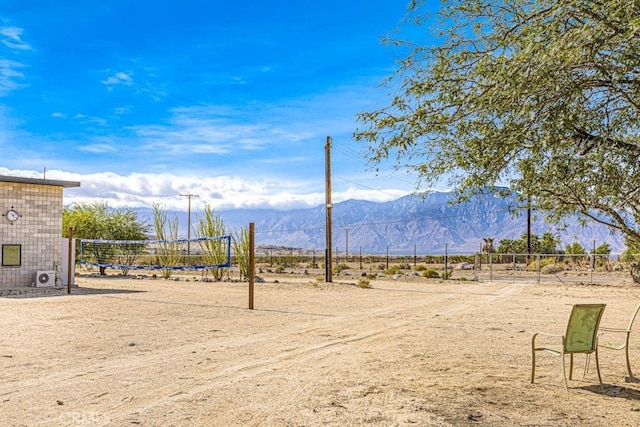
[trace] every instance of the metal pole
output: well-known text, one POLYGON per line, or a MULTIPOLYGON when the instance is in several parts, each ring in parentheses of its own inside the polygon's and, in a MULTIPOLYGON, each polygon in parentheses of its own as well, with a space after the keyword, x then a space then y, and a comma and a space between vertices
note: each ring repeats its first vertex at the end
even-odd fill
POLYGON ((447 280, 448 278, 448 243, 446 243, 445 246, 445 255, 444 262, 445 278, 443 279, 447 280))
POLYGON ((347 228, 345 228, 346 237, 345 256, 345 261, 348 262, 349 250, 349 229, 347 228))
POLYGON ((389 247, 387 244, 386 251, 386 269, 389 270, 389 247))
POLYGON ((67 274, 68 272, 67 282, 68 280, 67 289, 67 293, 71 295, 72 279, 72 270, 73 264, 72 260, 73 256, 73 228, 69 226, 68 235, 68 269, 67 274))
POLYGON ((331 148, 331 137, 327 135, 325 149, 325 158, 326 162, 325 166, 326 170, 326 259, 325 278, 326 282, 332 282, 332 213, 331 190, 331 160, 330 156, 331 148))
POLYGON ((254 290, 255 268, 255 258, 254 254, 255 250, 254 237, 254 223, 249 223, 249 266, 248 270, 249 280, 249 304, 248 308, 253 310, 254 306, 254 290))

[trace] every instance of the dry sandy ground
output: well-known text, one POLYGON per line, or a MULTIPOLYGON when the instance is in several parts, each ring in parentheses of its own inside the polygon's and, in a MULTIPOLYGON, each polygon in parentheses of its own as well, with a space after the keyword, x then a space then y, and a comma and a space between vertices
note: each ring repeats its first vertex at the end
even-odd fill
MULTIPOLYGON (((601 285, 547 285, 512 283, 372 280, 370 289, 363 289, 346 280, 320 283, 309 277, 287 277, 256 284, 254 310, 248 310, 247 284, 125 279, 114 276, 109 278, 79 278, 74 294, 33 298, 0 298, 0 426, 136 426, 395 426, 466 426, 640 426, 640 384, 627 380, 623 353, 602 349, 600 358, 604 384, 599 385, 594 367, 582 377, 583 358, 578 357, 569 393, 564 390, 560 357, 539 353, 536 384, 530 384, 530 339, 535 331, 562 333, 573 302, 607 302, 602 325, 623 327, 640 299, 640 289, 626 282, 601 285)), ((632 362, 640 376, 640 336, 635 335, 631 346, 632 362)))

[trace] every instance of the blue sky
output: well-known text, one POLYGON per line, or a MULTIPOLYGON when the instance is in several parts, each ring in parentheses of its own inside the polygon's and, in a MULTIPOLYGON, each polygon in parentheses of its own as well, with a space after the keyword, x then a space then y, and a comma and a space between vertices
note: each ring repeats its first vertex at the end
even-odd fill
POLYGON ((207 203, 217 209, 244 207, 301 208, 324 203, 324 144, 327 136, 333 136, 332 177, 334 202, 349 199, 388 200, 412 192, 416 179, 402 173, 393 174, 390 167, 378 175, 368 172, 358 144, 350 137, 356 126, 355 113, 387 105, 386 90, 378 85, 392 73, 403 54, 380 40, 398 28, 406 13, 406 2, 393 0, 298 2, 291 1, 143 0, 1 0, 0 9, 0 175, 42 177, 46 167, 46 178, 81 181, 82 188, 65 190, 65 203, 104 200, 112 206, 148 206, 155 202, 172 209, 186 209, 186 199, 179 194, 198 194, 196 208, 207 203))

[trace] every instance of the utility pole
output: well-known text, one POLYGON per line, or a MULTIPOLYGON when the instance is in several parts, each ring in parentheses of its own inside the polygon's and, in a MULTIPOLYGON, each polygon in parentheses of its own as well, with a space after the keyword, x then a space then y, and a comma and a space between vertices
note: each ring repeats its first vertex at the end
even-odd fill
POLYGON ((187 255, 190 255, 190 251, 191 219, 191 199, 199 197, 199 195, 195 194, 188 193, 186 194, 180 194, 181 197, 187 197, 188 199, 188 220, 187 241, 187 255))
POLYGON ((345 252, 346 262, 348 262, 349 250, 349 229, 347 228, 345 228, 346 240, 346 248, 345 252))
POLYGON ((331 137, 327 135, 325 148, 326 186, 326 250, 325 273, 325 278, 326 282, 332 282, 332 213, 331 190, 331 162, 330 158, 331 144, 331 137))
POLYGON ((531 260, 531 254, 532 250, 531 243, 531 199, 529 196, 527 204, 527 264, 530 264, 531 260))

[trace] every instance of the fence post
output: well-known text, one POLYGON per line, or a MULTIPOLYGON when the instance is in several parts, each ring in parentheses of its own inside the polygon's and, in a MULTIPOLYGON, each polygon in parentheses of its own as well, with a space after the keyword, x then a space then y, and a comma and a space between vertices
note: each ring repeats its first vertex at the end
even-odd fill
POLYGON ((492 268, 492 264, 493 254, 491 253, 489 253, 489 280, 491 283, 492 279, 492 275, 493 271, 492 268))
POLYGON ((480 255, 477 253, 476 252, 474 259, 474 281, 478 281, 478 271, 479 259, 480 255))
POLYGON ((537 284, 540 284, 541 280, 541 256, 538 252, 537 257, 537 284))

